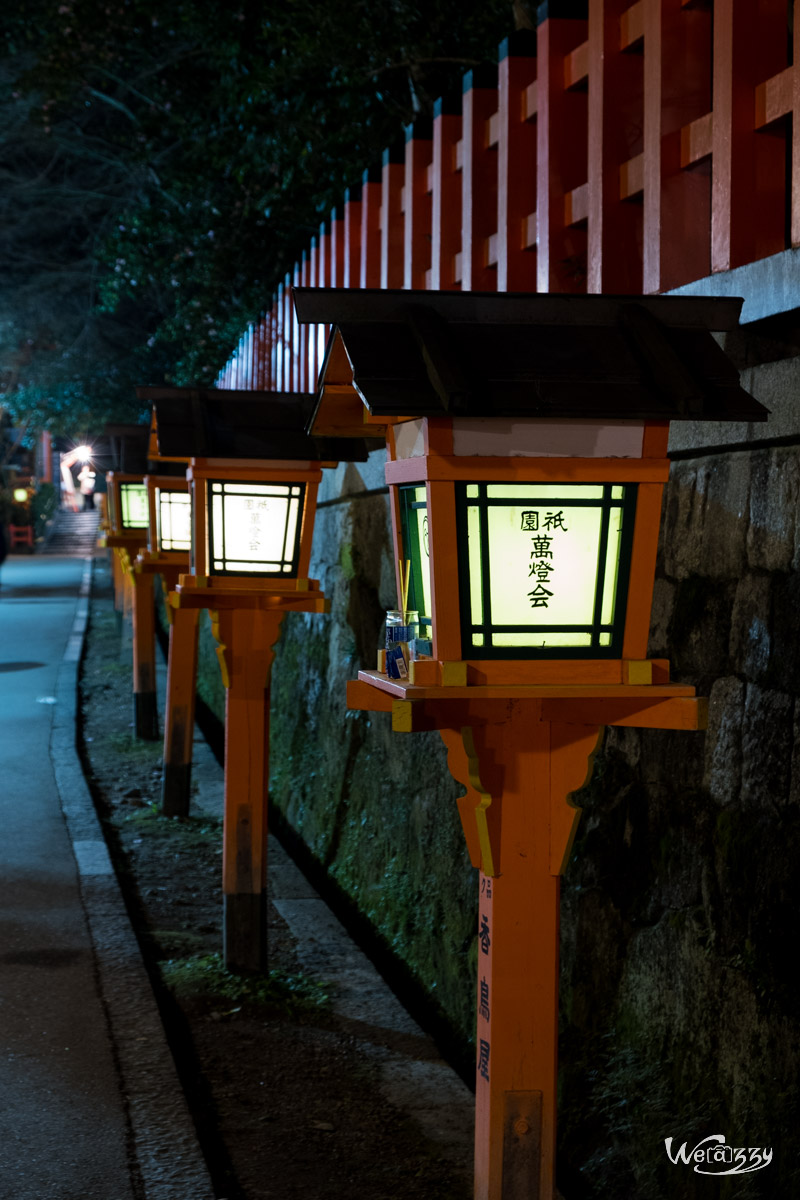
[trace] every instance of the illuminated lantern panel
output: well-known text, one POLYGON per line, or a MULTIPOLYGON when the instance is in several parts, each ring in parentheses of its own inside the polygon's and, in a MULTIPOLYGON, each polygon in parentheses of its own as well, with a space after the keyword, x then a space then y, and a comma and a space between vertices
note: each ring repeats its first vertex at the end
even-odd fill
POLYGON ((431 614, 430 560, 429 555, 427 498, 425 484, 400 488, 403 545, 406 557, 411 562, 408 608, 419 612, 420 638, 430 638, 432 625, 431 614))
POLYGON ((149 529, 149 506, 146 486, 142 483, 120 482, 119 487, 120 491, 121 525, 123 529, 149 529))
POLYGON ((305 483, 258 483, 218 481, 210 480, 208 485, 209 505, 209 575, 254 574, 269 576, 297 576, 305 489, 305 483))
POLYGON ((158 548, 163 552, 189 552, 191 547, 191 499, 188 492, 157 489, 156 509, 157 515, 158 548))
POLYGON ((636 486, 610 484, 541 484, 461 483, 456 485, 457 530, 462 624, 462 652, 465 657, 494 658, 621 657, 636 499, 636 486))

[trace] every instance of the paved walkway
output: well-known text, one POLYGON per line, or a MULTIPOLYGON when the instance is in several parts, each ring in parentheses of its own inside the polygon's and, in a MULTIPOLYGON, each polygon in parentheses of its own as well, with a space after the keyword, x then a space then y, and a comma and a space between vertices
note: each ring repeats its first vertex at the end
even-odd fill
POLYGON ((161 1024, 75 752, 76 674, 88 604, 89 559, 11 556, 0 572, 0 1198, 14 1200, 211 1200, 213 1193, 165 1042, 161 1024))
MULTIPOLYGON (((213 1200, 214 1194, 172 1062, 159 1016, 75 749, 77 671, 88 612, 91 559, 11 556, 0 572, 0 1200, 213 1200)), ((446 1155, 470 1172, 473 1100, 277 843, 270 839, 270 866, 276 905, 292 929, 304 968, 337 985, 335 1007, 352 1022, 357 1053, 378 1060, 386 1097, 416 1120, 446 1155), (388 1050, 381 1030, 402 1035, 396 1049, 388 1050)), ((195 806, 218 815, 222 809, 223 773, 198 731, 194 749, 195 806)), ((160 713, 164 713, 165 665, 159 664, 160 713)), ((105 577, 107 565, 97 562, 98 575, 105 577)))

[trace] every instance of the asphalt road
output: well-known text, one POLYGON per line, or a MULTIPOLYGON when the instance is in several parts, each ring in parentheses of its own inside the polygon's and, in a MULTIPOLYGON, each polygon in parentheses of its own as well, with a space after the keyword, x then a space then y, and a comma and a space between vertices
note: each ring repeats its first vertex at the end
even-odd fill
POLYGON ((13 556, 0 569, 0 1200, 205 1200, 213 1194, 166 1045, 160 1021, 74 749, 77 668, 85 623, 89 577, 86 559, 13 556))

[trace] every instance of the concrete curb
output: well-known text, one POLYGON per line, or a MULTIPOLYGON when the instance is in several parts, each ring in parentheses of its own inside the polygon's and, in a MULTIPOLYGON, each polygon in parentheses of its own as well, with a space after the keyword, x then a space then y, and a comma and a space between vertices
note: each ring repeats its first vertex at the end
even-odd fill
POLYGON ((134 1190, 146 1200, 214 1200, 215 1194, 165 1035, 155 998, 128 915, 76 749, 76 724, 78 671, 88 619, 93 562, 89 557, 85 565, 75 617, 57 679, 50 750, 56 782, 79 873, 81 895, 95 955, 99 991, 105 1008, 127 1108, 133 1160, 134 1190))

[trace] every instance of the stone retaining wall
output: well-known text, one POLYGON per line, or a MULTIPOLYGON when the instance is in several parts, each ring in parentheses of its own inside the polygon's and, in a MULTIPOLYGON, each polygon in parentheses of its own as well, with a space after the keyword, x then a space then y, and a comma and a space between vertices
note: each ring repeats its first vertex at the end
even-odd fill
MULTIPOLYGON (((585 814, 563 886, 560 1188, 567 1197, 639 1198, 704 1196, 704 1178, 666 1158, 664 1138, 691 1145, 709 1133, 724 1133, 730 1144, 773 1146, 774 1164, 755 1175, 722 1181, 717 1196, 786 1196, 797 1193, 800 1022, 794 982, 796 928, 800 904, 800 768, 797 671, 800 624, 800 470, 797 402, 800 357, 768 362, 772 342, 753 331, 736 335, 745 386, 775 413, 767 427, 676 426, 671 444, 676 455, 666 495, 650 654, 671 659, 674 680, 693 683, 711 702, 708 734, 611 730, 581 800, 585 814)), ((287 616, 273 674, 272 800, 309 852, 442 1009, 462 1040, 472 1037, 477 878, 467 859, 442 743, 437 735, 392 735, 388 715, 346 712, 344 683, 375 660, 385 608, 396 606, 381 453, 364 466, 343 466, 325 476, 311 568, 333 603, 330 616, 287 616)))

